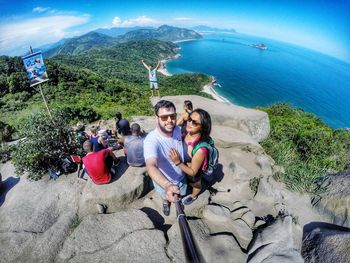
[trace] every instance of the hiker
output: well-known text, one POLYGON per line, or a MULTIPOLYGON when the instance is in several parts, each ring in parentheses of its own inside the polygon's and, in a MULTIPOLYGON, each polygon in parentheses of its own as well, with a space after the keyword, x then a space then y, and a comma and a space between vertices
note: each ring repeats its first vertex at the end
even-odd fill
POLYGON ((158 97, 160 98, 160 93, 157 80, 156 72, 159 68, 161 64, 159 60, 156 68, 153 68, 153 65, 149 65, 149 67, 142 59, 141 61, 142 63, 147 70, 148 70, 149 74, 150 87, 151 93, 151 97, 155 96, 154 95, 154 90, 157 90, 158 97))
POLYGON ((182 161, 183 150, 181 132, 180 128, 176 124, 176 110, 175 106, 172 102, 164 100, 160 100, 154 107, 156 118, 156 128, 148 134, 144 142, 144 154, 147 170, 153 182, 155 190, 159 193, 163 201, 163 212, 167 217, 170 213, 170 202, 175 202, 177 195, 185 195, 187 186, 185 176, 180 168, 170 161, 168 154, 171 148, 176 149, 182 161))
POLYGON ((122 114, 119 112, 118 111, 115 115, 116 125, 115 123, 116 131, 117 133, 123 136, 130 135, 130 124, 128 120, 122 118, 122 114))
POLYGON ((76 134, 77 141, 78 141, 81 147, 81 150, 83 147, 83 143, 87 140, 89 139, 89 135, 85 132, 85 125, 79 122, 78 122, 75 130, 76 134))
POLYGON ((189 117, 193 110, 193 105, 191 101, 190 100, 186 100, 184 101, 183 110, 184 110, 180 117, 177 121, 177 125, 180 127, 181 127, 182 136, 185 137, 186 133, 186 129, 187 121, 188 117, 189 117))
POLYGON ((184 151, 183 153, 184 157, 182 160, 181 154, 175 149, 171 149, 169 152, 169 157, 174 164, 180 168, 183 172, 187 174, 187 179, 188 183, 192 186, 192 193, 182 200, 184 205, 189 205, 195 201, 197 197, 201 190, 201 181, 202 177, 201 173, 205 169, 208 162, 208 152, 207 148, 203 147, 198 150, 193 156, 192 152, 196 145, 202 142, 208 142, 212 139, 210 138, 211 126, 211 118, 208 112, 204 110, 200 109, 195 109, 187 119, 187 128, 186 126, 187 133, 184 139, 184 151))
POLYGON ((97 152, 101 150, 106 148, 107 146, 107 144, 102 133, 98 133, 99 126, 93 126, 90 128, 91 134, 89 138, 89 141, 92 143, 93 147, 93 152, 97 152))
POLYGON ((87 154, 82 160, 85 167, 84 169, 90 177, 95 184, 108 184, 111 180, 113 175, 115 175, 115 169, 112 164, 118 165, 120 161, 114 154, 110 149, 103 149, 97 152, 93 152, 93 146, 92 142, 88 140, 84 142, 83 146, 84 150, 87 154))
POLYGON ((144 154, 143 149, 143 145, 146 134, 141 132, 141 128, 139 124, 135 123, 134 122, 131 126, 131 135, 124 136, 120 139, 118 141, 119 144, 124 146, 124 154, 125 154, 127 158, 127 162, 130 166, 137 167, 141 167, 145 166, 144 154))

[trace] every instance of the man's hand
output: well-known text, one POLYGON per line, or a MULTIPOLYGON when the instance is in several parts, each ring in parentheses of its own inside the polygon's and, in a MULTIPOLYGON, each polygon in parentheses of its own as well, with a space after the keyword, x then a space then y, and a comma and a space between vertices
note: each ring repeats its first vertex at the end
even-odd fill
POLYGON ((177 201, 176 200, 177 195, 180 195, 180 191, 179 187, 173 184, 169 184, 171 183, 167 184, 167 185, 165 189, 166 193, 166 197, 168 201, 173 202, 177 201))

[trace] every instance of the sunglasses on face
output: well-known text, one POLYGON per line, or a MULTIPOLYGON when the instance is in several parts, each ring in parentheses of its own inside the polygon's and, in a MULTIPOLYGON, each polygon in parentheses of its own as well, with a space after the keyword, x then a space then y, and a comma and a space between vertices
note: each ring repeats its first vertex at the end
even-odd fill
POLYGON ((177 116, 177 115, 175 112, 174 114, 166 115, 157 116, 163 121, 167 121, 170 116, 171 121, 172 120, 176 120, 177 116))
POLYGON ((201 123, 195 120, 194 120, 190 117, 188 117, 187 122, 191 122, 193 126, 201 126, 201 123))

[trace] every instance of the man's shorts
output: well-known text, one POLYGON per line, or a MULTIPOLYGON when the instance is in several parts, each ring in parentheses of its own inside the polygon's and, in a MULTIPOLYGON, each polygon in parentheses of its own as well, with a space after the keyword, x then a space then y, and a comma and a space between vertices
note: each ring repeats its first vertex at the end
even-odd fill
MULTIPOLYGON (((181 196, 185 196, 186 195, 187 185, 184 177, 183 181, 181 181, 176 184, 180 189, 180 194, 181 196)), ((153 181, 154 188, 159 194, 162 198, 164 201, 166 198, 166 194, 164 189, 156 183, 153 181)))
POLYGON ((154 89, 157 90, 158 88, 158 83, 155 81, 156 82, 150 81, 150 89, 154 89))

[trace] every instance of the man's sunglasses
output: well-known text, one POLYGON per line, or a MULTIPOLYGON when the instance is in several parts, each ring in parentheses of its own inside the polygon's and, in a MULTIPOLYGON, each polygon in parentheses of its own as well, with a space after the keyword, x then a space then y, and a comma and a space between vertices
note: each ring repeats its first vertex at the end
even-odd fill
POLYGON ((191 122, 193 124, 191 125, 197 126, 201 126, 201 123, 195 120, 194 120, 190 117, 188 117, 187 122, 191 122))
POLYGON ((163 121, 167 121, 170 116, 171 121, 172 120, 176 120, 177 116, 177 114, 175 113, 173 114, 167 115, 157 116, 163 121))

